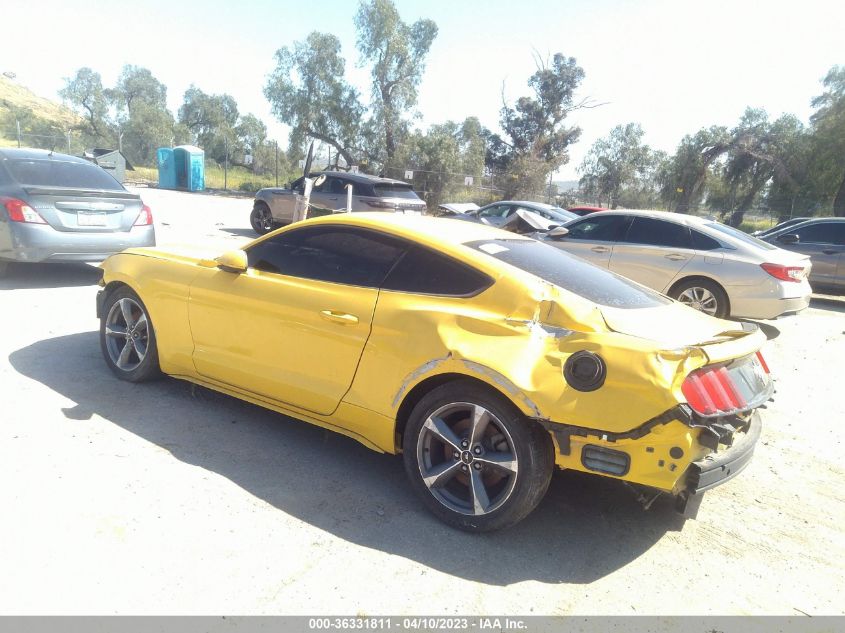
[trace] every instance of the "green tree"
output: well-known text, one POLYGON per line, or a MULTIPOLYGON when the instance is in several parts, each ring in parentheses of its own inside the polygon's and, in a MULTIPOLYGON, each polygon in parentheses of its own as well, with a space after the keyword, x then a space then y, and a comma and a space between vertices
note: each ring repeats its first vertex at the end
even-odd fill
POLYGON ((383 143, 383 152, 379 151, 377 158, 386 165, 391 166, 402 136, 407 128, 402 116, 417 104, 417 88, 421 80, 425 65, 425 59, 438 32, 436 24, 429 19, 422 19, 410 25, 402 21, 392 0, 361 1, 355 22, 358 33, 357 45, 362 57, 362 62, 370 62, 373 82, 372 93, 374 108, 371 130, 383 143))
POLYGON ((87 141, 92 141, 97 144, 110 144, 115 138, 114 125, 109 112, 109 99, 102 85, 101 76, 90 68, 84 67, 79 69, 73 78, 65 78, 65 86, 59 91, 59 95, 77 112, 82 115, 84 122, 80 129, 87 141))
POLYGON ((643 131, 640 125, 634 122, 614 127, 606 138, 599 139, 594 143, 581 164, 579 171, 583 174, 580 183, 581 187, 593 193, 600 202, 606 199, 614 210, 620 203, 620 199, 625 191, 638 192, 650 186, 652 176, 658 157, 648 146, 642 143, 643 131))
POLYGON ((148 69, 130 65, 125 65, 114 88, 105 91, 116 112, 115 120, 118 137, 118 146, 131 161, 141 164, 154 164, 157 147, 172 145, 174 139, 174 118, 166 105, 167 87, 155 78, 148 69))
POLYGON ((514 106, 504 105, 501 111, 500 123, 506 138, 496 134, 487 134, 487 162, 489 167, 505 176, 505 197, 514 197, 520 194, 538 191, 544 189, 547 176, 568 161, 567 148, 579 138, 580 128, 566 126, 566 118, 573 110, 590 106, 586 101, 574 102, 574 94, 584 76, 584 72, 577 64, 575 59, 558 53, 553 56, 551 65, 538 64, 538 69, 529 79, 528 84, 533 91, 533 96, 520 97, 514 106))
POLYGON ((845 150, 845 66, 835 66, 828 73, 822 82, 826 90, 819 96, 813 99, 812 104, 816 110, 810 119, 813 127, 812 150, 812 175, 814 188, 820 198, 832 196, 832 208, 834 216, 845 217, 845 150))
POLYGON ((183 104, 179 110, 179 121, 190 131, 194 142, 204 150, 207 156, 222 164, 226 158, 232 156, 236 148, 237 136, 234 129, 239 119, 238 107, 234 98, 227 94, 215 95, 205 93, 200 89, 193 85, 185 92, 183 104))
POLYGON ((282 47, 275 53, 276 65, 263 91, 277 119, 291 127, 290 148, 301 148, 309 137, 331 145, 350 165, 362 160, 361 123, 364 111, 357 92, 345 79, 345 61, 341 54, 340 40, 335 35, 313 32, 302 42, 296 42, 292 48, 282 47))
POLYGON ((713 126, 709 128, 703 128, 693 135, 688 135, 683 138, 672 158, 665 163, 658 173, 658 181, 661 187, 661 196, 664 202, 677 212, 686 213, 704 197, 708 176, 712 176, 711 165, 730 149, 732 138, 726 127, 720 126, 713 126))

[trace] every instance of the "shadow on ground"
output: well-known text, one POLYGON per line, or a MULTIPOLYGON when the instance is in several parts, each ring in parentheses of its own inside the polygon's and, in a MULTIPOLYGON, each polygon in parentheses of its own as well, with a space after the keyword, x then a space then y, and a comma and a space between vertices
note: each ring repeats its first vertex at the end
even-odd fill
POLYGON ((836 312, 845 313, 845 296, 824 296, 824 297, 815 295, 811 300, 810 307, 816 309, 836 312))
POLYGON ((350 439, 172 378, 137 386, 114 379, 100 356, 97 332, 87 332, 38 341, 9 355, 10 364, 20 373, 39 382, 77 403, 63 412, 70 422, 97 415, 169 451, 178 460, 219 474, 287 514, 352 543, 401 556, 451 575, 495 585, 506 585, 531 579, 549 583, 588 583, 619 569, 644 553, 669 530, 680 529, 684 522, 666 498, 645 512, 628 489, 616 481, 569 471, 555 474, 549 494, 534 513, 516 527, 496 534, 470 535, 444 526, 424 509, 407 484, 400 457, 377 454, 350 439))
POLYGON ((251 239, 255 239, 260 236, 256 231, 250 228, 236 228, 220 227, 220 231, 236 236, 242 237, 246 237, 251 239))
POLYGON ((95 266, 82 263, 56 263, 52 264, 32 263, 20 263, 14 262, 9 264, 8 269, 4 276, 0 278, 0 290, 29 289, 43 289, 65 287, 95 285, 102 276, 102 270, 95 266))

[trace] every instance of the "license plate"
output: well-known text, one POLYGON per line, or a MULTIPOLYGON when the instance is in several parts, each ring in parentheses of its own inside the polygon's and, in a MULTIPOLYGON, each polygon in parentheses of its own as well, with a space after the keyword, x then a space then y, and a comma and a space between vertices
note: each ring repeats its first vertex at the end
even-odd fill
POLYGON ((95 227, 106 226, 106 212, 78 212, 77 217, 79 227, 80 226, 91 226, 95 227))

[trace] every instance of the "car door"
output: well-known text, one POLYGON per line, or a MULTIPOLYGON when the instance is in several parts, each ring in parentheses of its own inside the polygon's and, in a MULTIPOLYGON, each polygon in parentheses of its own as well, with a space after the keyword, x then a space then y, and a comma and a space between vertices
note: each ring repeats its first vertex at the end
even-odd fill
POLYGON ((301 196, 303 192, 303 186, 304 178, 300 178, 292 182, 290 188, 277 188, 271 190, 271 196, 269 200, 272 216, 278 222, 284 224, 288 224, 294 220, 297 196, 301 196))
POLYGON ((197 372, 202 376, 258 396, 323 415, 333 412, 352 382, 362 350, 368 338, 379 285, 404 249, 400 241, 366 229, 324 225, 291 229, 247 248, 248 270, 239 274, 217 269, 203 269, 190 287, 189 318, 194 344, 193 361, 197 372))
POLYGON ((665 291, 673 280, 694 257, 690 228, 686 225, 658 218, 635 216, 624 237, 614 246, 609 265, 610 270, 661 292, 665 291))
POLYGON ((612 252, 618 239, 623 235, 630 221, 630 217, 622 215, 606 214, 599 215, 593 214, 571 223, 566 226, 569 232, 564 236, 552 238, 550 243, 561 249, 583 258, 597 265, 608 268, 612 252))
POLYGON ((845 222, 827 221, 820 221, 788 229, 780 235, 793 234, 799 238, 797 243, 783 243, 777 237, 773 242, 777 247, 811 256, 812 267, 809 279, 812 284, 833 286, 845 285, 845 222))

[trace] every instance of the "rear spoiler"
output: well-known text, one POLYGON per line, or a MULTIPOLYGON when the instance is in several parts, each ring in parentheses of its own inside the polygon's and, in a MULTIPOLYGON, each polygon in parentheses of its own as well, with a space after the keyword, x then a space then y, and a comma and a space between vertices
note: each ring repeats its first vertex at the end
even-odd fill
POLYGON ((26 193, 34 195, 73 196, 87 196, 106 197, 131 200, 140 200, 140 195, 123 190, 95 189, 81 188, 38 186, 26 185, 22 187, 26 193))

